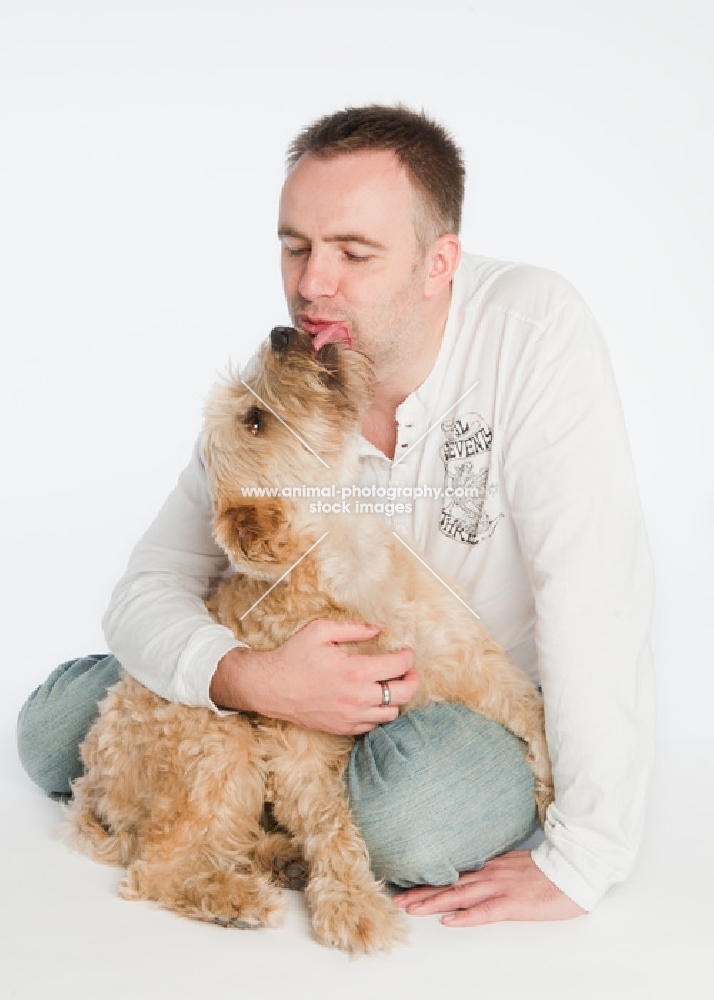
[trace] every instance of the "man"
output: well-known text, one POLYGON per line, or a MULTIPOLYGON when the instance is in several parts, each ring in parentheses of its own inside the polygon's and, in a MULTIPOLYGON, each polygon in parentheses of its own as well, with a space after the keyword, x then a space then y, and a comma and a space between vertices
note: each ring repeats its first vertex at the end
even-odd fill
POLYGON ((363 424, 361 484, 401 490, 428 485, 433 493, 391 517, 396 531, 416 538, 435 570, 456 577, 491 631, 543 691, 556 797, 548 812, 544 842, 533 851, 515 849, 535 830, 532 776, 512 734, 459 706, 442 705, 396 717, 418 687, 410 649, 383 655, 345 655, 335 644, 371 637, 369 625, 313 622, 272 653, 251 652, 207 616, 202 602, 211 581, 227 567, 210 531, 211 507, 199 448, 154 523, 135 550, 104 619, 107 639, 116 656, 87 658, 61 666, 24 706, 17 733, 24 767, 46 791, 63 792, 79 770, 76 748, 96 714, 96 702, 118 676, 119 664, 164 697, 221 711, 249 710, 328 732, 359 735, 346 776, 348 794, 377 875, 409 889, 396 898, 411 913, 444 913, 444 923, 463 925, 506 919, 561 919, 584 913, 633 866, 643 824, 645 789, 652 756, 653 687, 648 638, 652 591, 649 557, 621 412, 603 341, 583 301, 564 280, 549 272, 463 255, 458 241, 464 174, 460 151, 440 126, 405 109, 373 106, 336 113, 313 124, 293 142, 279 213, 283 284, 293 323, 320 344, 338 338, 372 357, 379 383, 363 424), (59 734, 51 748, 37 736, 50 725, 59 734))

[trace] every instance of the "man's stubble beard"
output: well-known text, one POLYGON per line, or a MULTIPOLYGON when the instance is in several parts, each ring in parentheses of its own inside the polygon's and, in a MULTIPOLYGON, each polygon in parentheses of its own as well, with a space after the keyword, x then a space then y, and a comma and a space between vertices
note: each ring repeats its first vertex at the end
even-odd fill
POLYGON ((353 346, 368 356, 374 365, 378 381, 402 369, 415 357, 419 354, 422 344, 423 334, 420 330, 420 295, 416 294, 417 284, 413 282, 403 289, 400 295, 394 297, 380 317, 367 322, 367 330, 357 321, 352 326, 353 346))
MULTIPOLYGON (((410 361, 419 354, 425 338, 419 322, 424 277, 419 271, 425 259, 418 255, 414 260, 410 276, 377 316, 364 317, 363 321, 342 309, 340 319, 347 322, 352 338, 352 347, 364 353, 372 362, 378 382, 400 371, 410 361)), ((297 327, 297 317, 302 313, 309 313, 314 304, 299 297, 288 307, 293 323, 297 327)), ((330 319, 330 310, 318 310, 318 314, 330 319)))

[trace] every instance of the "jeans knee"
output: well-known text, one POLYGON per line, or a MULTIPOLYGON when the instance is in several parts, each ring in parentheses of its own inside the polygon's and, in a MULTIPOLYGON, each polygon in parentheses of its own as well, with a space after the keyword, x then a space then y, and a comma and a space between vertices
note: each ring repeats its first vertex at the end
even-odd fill
POLYGON ((63 663, 29 697, 20 710, 16 729, 18 756, 23 768, 32 781, 48 794, 67 795, 70 791, 70 782, 81 775, 82 769, 79 747, 98 714, 98 703, 104 696, 109 687, 119 679, 121 667, 114 657, 98 654, 63 663))
POLYGON ((70 793, 70 782, 82 772, 78 754, 74 767, 65 760, 59 760, 57 754, 53 752, 51 745, 52 741, 53 720, 42 695, 42 686, 39 686, 29 697, 21 709, 17 719, 16 734, 18 757, 25 772, 32 781, 48 795, 70 793))
POLYGON ((477 868, 487 859, 516 846, 537 827, 533 775, 525 760, 520 741, 497 724, 459 705, 443 704, 399 717, 396 721, 372 731, 355 745, 346 772, 347 791, 355 821, 367 845, 373 870, 378 877, 402 886, 423 884, 442 885, 454 883, 460 872, 477 868))
POLYGON ((30 694, 20 710, 16 725, 16 740, 19 760, 28 776, 35 782, 35 755, 34 750, 36 743, 34 736, 35 728, 34 724, 33 701, 39 691, 39 687, 30 694))
POLYGON ((400 816, 395 810, 390 810, 388 818, 368 803, 353 804, 353 814, 368 851, 372 870, 378 879, 405 888, 420 885, 446 885, 455 883, 459 873, 453 861, 449 856, 448 844, 436 842, 430 831, 414 823, 414 815, 400 816))

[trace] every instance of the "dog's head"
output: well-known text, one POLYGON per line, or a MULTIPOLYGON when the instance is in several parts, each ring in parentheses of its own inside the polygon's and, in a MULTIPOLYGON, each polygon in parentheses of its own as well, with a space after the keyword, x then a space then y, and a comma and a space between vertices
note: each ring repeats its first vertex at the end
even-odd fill
POLYGON ((308 519, 299 514, 306 509, 309 500, 296 494, 304 486, 315 489, 346 481, 355 466, 361 419, 371 397, 374 376, 371 364, 361 352, 330 342, 315 352, 309 337, 290 327, 277 327, 262 345, 245 380, 232 375, 212 391, 205 408, 203 453, 214 503, 214 535, 237 569, 249 575, 274 580, 311 545, 311 534, 305 529, 308 519))

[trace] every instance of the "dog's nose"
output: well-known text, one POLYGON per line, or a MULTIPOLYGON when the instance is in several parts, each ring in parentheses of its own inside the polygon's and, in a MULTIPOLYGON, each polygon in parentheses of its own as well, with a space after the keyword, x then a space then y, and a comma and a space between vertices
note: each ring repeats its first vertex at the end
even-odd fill
POLYGON ((270 337, 272 349, 280 353, 285 353, 289 346, 291 339, 298 333, 293 327, 277 326, 271 330, 270 337))

